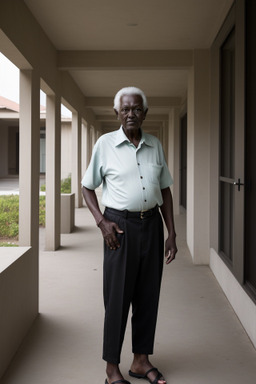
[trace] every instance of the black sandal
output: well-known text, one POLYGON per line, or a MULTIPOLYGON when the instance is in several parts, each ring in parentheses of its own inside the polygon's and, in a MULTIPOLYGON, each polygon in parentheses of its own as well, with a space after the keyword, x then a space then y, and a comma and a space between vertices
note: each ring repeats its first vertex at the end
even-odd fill
POLYGON ((166 380, 160 378, 163 378, 163 375, 159 372, 157 368, 152 368, 149 370, 143 375, 135 373, 130 370, 129 371, 129 375, 132 377, 140 379, 144 379, 148 380, 151 384, 158 384, 159 379, 160 380, 165 381, 166 384, 167 384, 166 380), (157 374, 156 378, 152 381, 149 379, 147 375, 152 371, 156 371, 157 373, 157 374))
MULTIPOLYGON (((126 384, 132 384, 126 380, 122 379, 115 381, 110 384, 114 384, 121 383, 126 384)), ((109 384, 106 378, 105 383, 105 384, 109 384)))

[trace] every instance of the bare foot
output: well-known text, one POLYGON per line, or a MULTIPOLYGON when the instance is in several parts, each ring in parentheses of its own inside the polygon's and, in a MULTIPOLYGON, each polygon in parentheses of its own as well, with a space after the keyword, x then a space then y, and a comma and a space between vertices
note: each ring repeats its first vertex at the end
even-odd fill
POLYGON ((115 381, 124 379, 119 369, 119 366, 114 364, 108 363, 107 364, 106 371, 108 384, 110 384, 115 381))

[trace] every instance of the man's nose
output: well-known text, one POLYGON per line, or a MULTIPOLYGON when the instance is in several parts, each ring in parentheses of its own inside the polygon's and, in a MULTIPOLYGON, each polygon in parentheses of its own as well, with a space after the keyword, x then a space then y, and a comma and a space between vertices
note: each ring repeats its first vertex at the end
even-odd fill
POLYGON ((133 117, 134 115, 134 110, 132 109, 130 109, 128 115, 129 117, 133 117))

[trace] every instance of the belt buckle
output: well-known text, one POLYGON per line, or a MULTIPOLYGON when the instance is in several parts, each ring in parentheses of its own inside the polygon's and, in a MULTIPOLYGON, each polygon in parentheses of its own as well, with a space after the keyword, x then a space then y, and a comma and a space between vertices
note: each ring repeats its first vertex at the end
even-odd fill
POLYGON ((140 219, 143 219, 144 217, 144 215, 145 211, 141 211, 140 214, 140 219))

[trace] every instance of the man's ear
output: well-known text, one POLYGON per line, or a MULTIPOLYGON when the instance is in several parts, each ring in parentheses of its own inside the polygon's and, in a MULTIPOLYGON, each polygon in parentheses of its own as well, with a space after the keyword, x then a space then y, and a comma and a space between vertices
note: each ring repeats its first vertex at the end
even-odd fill
POLYGON ((144 112, 144 120, 145 120, 148 110, 147 108, 144 112))
POLYGON ((119 119, 118 112, 115 108, 114 110, 117 117, 117 119, 119 119))

